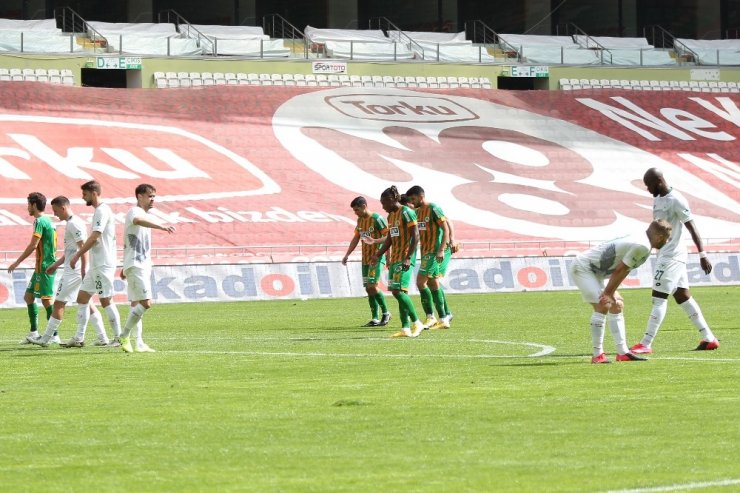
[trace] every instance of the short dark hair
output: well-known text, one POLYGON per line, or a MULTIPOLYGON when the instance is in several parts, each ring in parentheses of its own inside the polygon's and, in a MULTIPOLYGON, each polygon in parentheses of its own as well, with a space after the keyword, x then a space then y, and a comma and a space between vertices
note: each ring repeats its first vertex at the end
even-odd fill
POLYGON ((354 198, 351 203, 350 206, 351 208, 363 206, 367 205, 367 201, 365 197, 361 196, 357 196, 359 197, 354 198))
POLYGON ((407 190, 406 195, 415 195, 422 196, 425 194, 424 190, 421 186, 415 185, 413 186, 407 190))
POLYGON ((401 194, 399 198, 399 202, 403 205, 408 205, 409 203, 409 199, 407 194, 401 194))
POLYGON ((44 211, 47 201, 46 196, 39 192, 33 192, 28 194, 27 200, 29 204, 35 205, 37 210, 44 211))
POLYGON ((101 194, 102 190, 100 183, 94 180, 91 180, 81 185, 81 190, 85 191, 94 192, 98 194, 101 194))
POLYGON ((137 196, 141 194, 145 194, 153 192, 156 192, 156 188, 152 185, 144 183, 139 185, 138 185, 135 190, 135 195, 137 196))
POLYGON ((62 206, 62 207, 71 205, 70 204, 70 202, 68 198, 60 195, 51 200, 51 205, 56 206, 62 206))

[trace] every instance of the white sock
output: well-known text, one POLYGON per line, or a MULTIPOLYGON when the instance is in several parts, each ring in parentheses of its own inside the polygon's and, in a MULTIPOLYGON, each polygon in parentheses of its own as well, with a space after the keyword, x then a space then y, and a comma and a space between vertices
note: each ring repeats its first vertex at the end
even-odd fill
POLYGON ((141 346, 144 345, 143 336, 143 323, 141 319, 140 319, 133 329, 132 332, 132 337, 135 338, 136 342, 137 342, 137 346, 141 346))
POLYGON ((98 310, 95 310, 90 316, 90 324, 93 328, 99 340, 102 342, 109 343, 108 338, 104 326, 102 316, 98 310))
POLYGON ((129 337, 133 328, 137 325, 143 316, 147 309, 143 305, 139 304, 130 310, 125 326, 121 335, 123 337, 129 337))
POLYGON ((629 350, 626 341, 626 331, 624 317, 622 313, 612 314, 611 312, 608 317, 610 331, 614 340, 618 354, 623 355, 630 351, 629 350))
POLYGON ((48 321, 45 331, 42 337, 42 342, 47 342, 51 339, 61 323, 61 320, 55 318, 51 316, 48 321))
POLYGON ((75 336, 75 339, 79 341, 84 341, 86 329, 89 319, 89 304, 78 304, 77 321, 77 328, 75 336))
POLYGON ((646 347, 651 347, 651 346, 666 315, 667 309, 667 299, 654 297, 652 299, 652 309, 647 324, 646 331, 641 341, 641 344, 646 347))
POLYGON ((704 340, 711 342, 715 340, 715 337, 704 318, 698 303, 692 297, 680 305, 688 316, 691 321, 700 333, 703 341, 704 340))
POLYGON ((114 337, 120 337, 121 333, 120 318, 119 313, 115 304, 112 301, 105 309, 109 319, 112 329, 114 337))
POLYGON ((603 353, 603 344, 606 315, 597 312, 593 312, 591 317, 590 326, 594 356, 597 356, 603 353))

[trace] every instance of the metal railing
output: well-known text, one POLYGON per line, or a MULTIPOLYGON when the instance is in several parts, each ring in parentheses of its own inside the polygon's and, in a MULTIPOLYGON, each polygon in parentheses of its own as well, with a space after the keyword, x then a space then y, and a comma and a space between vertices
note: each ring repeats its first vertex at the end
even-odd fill
POLYGON ((657 48, 664 48, 673 49, 677 57, 677 61, 684 63, 691 62, 699 64, 699 55, 678 40, 668 31, 657 25, 643 27, 643 35, 651 45, 657 48))
MULTIPOLYGON (((600 51, 600 61, 602 65, 605 63, 604 54, 608 54, 608 64, 613 64, 613 55, 609 50, 578 26, 574 23, 570 22, 565 25, 565 35, 568 36, 580 35, 586 37, 586 45, 584 48, 590 49, 594 48, 600 51)), ((643 66, 642 54, 642 50, 640 50, 640 66, 643 66)), ((558 33, 557 25, 556 27, 556 33, 558 33)))
MULTIPOLYGON (((158 12, 158 23, 162 22, 175 24, 178 31, 182 34, 191 39, 195 39, 198 47, 203 50, 203 54, 217 56, 216 44, 216 40, 204 34, 197 29, 179 13, 173 9, 158 12)), ((168 55, 169 53, 169 42, 168 44, 168 55)))
MULTIPOLYGON (((54 17, 57 21, 57 25, 61 28, 64 33, 71 33, 71 39, 70 43, 74 43, 74 35, 82 35, 89 39, 93 47, 93 51, 97 53, 99 47, 104 52, 108 52, 108 42, 105 37, 89 25, 87 21, 70 7, 67 6, 54 9, 54 17)), ((73 51, 73 45, 70 50, 73 51)))
POLYGON ((303 46, 303 55, 306 60, 309 56, 309 44, 303 32, 279 14, 270 14, 263 17, 263 31, 272 39, 277 39, 290 40, 293 46, 299 44, 303 46))
MULTIPOLYGON (((394 40, 394 43, 406 44, 412 51, 416 50, 421 56, 422 60, 426 59, 425 49, 405 33, 397 26, 395 24, 385 17, 377 17, 375 18, 371 18, 368 22, 368 28, 382 30, 388 38, 394 40)), ((437 52, 437 61, 439 58, 439 52, 437 52)))
POLYGON ((464 30, 466 33, 466 38, 477 44, 484 45, 496 45, 506 54, 507 58, 512 58, 516 58, 516 62, 522 59, 521 50, 510 44, 500 37, 500 35, 481 20, 471 20, 464 23, 464 30), (515 53, 514 57, 510 55, 515 53))

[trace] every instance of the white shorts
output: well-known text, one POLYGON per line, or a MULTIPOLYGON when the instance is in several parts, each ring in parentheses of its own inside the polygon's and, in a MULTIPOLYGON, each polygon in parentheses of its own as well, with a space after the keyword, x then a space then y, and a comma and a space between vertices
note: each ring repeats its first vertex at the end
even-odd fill
POLYGON ((688 290, 689 286, 686 265, 686 263, 672 258, 659 258, 656 263, 655 270, 653 274, 653 290, 664 294, 671 295, 679 288, 684 288, 688 290))
POLYGON ((130 267, 124 271, 126 277, 128 298, 130 302, 148 300, 152 299, 151 277, 152 271, 149 269, 143 269, 135 267, 130 267))
POLYGON ((87 272, 81 283, 80 291, 84 291, 91 294, 97 294, 101 298, 110 298, 113 296, 114 292, 113 286, 115 274, 115 268, 110 269, 93 269, 87 272))
POLYGON ((57 287, 55 295, 55 301, 60 301, 66 303, 71 303, 76 302, 77 298, 82 282, 82 276, 77 272, 72 271, 63 275, 57 287))
POLYGON ((592 304, 599 304, 599 298, 605 287, 604 278, 594 273, 589 269, 582 266, 577 262, 570 264, 569 272, 574 282, 579 289, 584 302, 592 304))

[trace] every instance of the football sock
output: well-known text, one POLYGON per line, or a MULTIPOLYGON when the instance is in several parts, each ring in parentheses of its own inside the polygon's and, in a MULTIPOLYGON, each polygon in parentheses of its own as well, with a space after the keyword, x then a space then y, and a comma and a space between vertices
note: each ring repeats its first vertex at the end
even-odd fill
POLYGON ((422 306, 425 314, 433 316, 434 312, 433 303, 433 297, 431 289, 427 286, 419 290, 421 301, 422 306))
POLYGON ((444 295, 443 291, 440 287, 439 289, 431 291, 432 298, 438 314, 440 319, 444 318, 447 314, 444 307, 444 295))
MULTIPOLYGON (((90 326, 92 326, 99 340, 108 343, 108 338, 104 328, 103 319, 101 314, 97 309, 89 315, 90 326)), ((92 304, 87 306, 92 307, 92 304)))
MULTIPOLYGON (((53 305, 48 305, 50 306, 45 307, 46 315, 46 320, 49 321, 52 315, 53 311, 53 305)), ((53 334, 53 335, 57 335, 56 328, 53 334)))
POLYGON ((592 339, 593 351, 593 355, 597 356, 603 352, 603 344, 605 324, 606 315, 597 312, 593 312, 590 323, 590 328, 592 339))
POLYGON ((76 332, 75 337, 78 341, 84 341, 87 323, 88 323, 90 317, 90 313, 89 304, 78 304, 77 321, 77 328, 76 332))
POLYGON ((704 318, 701 310, 697 302, 692 297, 680 305, 688 316, 691 321, 700 333, 703 340, 709 341, 711 342, 715 340, 715 337, 704 318))
POLYGON ((667 309, 667 299, 654 297, 652 299, 652 309, 647 324, 646 331, 641 341, 642 346, 650 347, 666 315, 667 309))
POLYGON ((111 302, 105 309, 109 319, 113 333, 113 337, 119 337, 121 334, 120 316, 115 303, 111 302))
POLYGON ((419 320, 419 318, 416 311, 412 300, 410 296, 405 292, 400 292, 401 297, 399 303, 403 302, 404 304, 411 322, 415 322, 419 320))
POLYGON ((131 309, 128 315, 126 323, 124 328, 121 334, 121 337, 129 337, 133 328, 135 327, 142 318, 147 309, 142 304, 138 304, 131 309))
POLYGON ((30 325, 30 331, 33 332, 38 330, 38 307, 35 302, 27 305, 27 308, 30 325))
POLYGON ((371 315, 373 320, 377 320, 378 318, 378 307, 379 309, 378 303, 375 297, 376 296, 368 295, 368 299, 371 311, 371 315))
POLYGON ((144 341, 143 340, 143 323, 141 318, 132 330, 132 336, 136 341, 138 346, 139 346, 143 345, 144 341))
POLYGON ((402 303, 400 295, 405 294, 400 291, 398 295, 394 294, 394 296, 397 300, 399 305, 399 316, 401 323, 402 328, 410 328, 409 318, 407 309, 404 303, 402 303))
POLYGON ((386 302, 385 297, 382 291, 378 290, 375 296, 375 298, 383 314, 388 313, 388 307, 386 302))
POLYGON ((617 354, 626 354, 629 350, 626 341, 626 331, 624 317, 622 313, 615 314, 609 314, 608 317, 609 327, 616 346, 617 354))
POLYGON ((53 317, 49 317, 46 328, 43 337, 47 340, 51 339, 56 332, 58 328, 62 321, 53 317))

